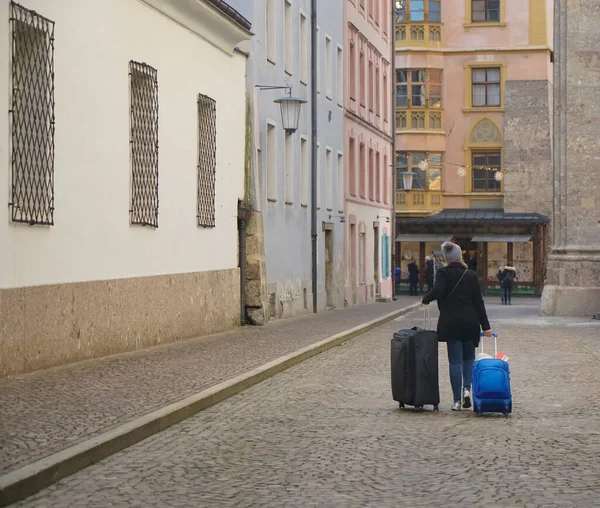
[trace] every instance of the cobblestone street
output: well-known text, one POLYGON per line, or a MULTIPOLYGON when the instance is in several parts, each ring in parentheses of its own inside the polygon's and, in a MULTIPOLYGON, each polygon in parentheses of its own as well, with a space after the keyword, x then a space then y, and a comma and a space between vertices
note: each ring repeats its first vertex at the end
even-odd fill
POLYGON ((442 402, 439 413, 399 411, 391 396, 389 373, 389 343, 394 330, 423 324, 421 310, 411 313, 292 368, 130 448, 65 479, 15 506, 26 507, 88 507, 127 506, 151 507, 282 506, 382 507, 413 506, 597 506, 600 498, 600 321, 537 317, 537 300, 518 300, 509 308, 490 302, 487 307, 493 327, 499 334, 499 349, 510 357, 514 403, 513 416, 475 416, 470 410, 452 414, 445 345, 440 346, 440 378, 442 402))
POLYGON ((415 297, 401 296, 397 301, 336 310, 325 313, 272 322, 262 327, 240 327, 228 332, 92 361, 82 362, 28 375, 0 379, 0 406, 2 413, 0 420, 0 475, 26 465, 162 407, 294 351, 417 302, 415 297))

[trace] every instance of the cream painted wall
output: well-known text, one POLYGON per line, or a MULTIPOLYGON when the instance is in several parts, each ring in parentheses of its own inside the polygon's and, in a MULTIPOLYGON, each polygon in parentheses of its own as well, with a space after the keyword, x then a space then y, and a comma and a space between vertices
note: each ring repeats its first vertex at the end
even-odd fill
MULTIPOLYGON (((55 21, 55 113, 56 117, 55 152, 55 225, 51 227, 29 226, 11 223, 9 218, 10 178, 8 121, 0 122, 0 288, 237 268, 237 199, 243 197, 245 92, 245 56, 235 52, 232 57, 137 0, 62 0, 58 2, 23 0, 22 4, 55 21), (155 230, 129 225, 129 197, 130 189, 128 64, 130 60, 148 63, 158 70, 159 96, 159 228, 155 230), (197 109, 195 103, 199 92, 217 100, 217 144, 216 229, 203 229, 196 226, 197 109)), ((0 110, 9 111, 9 37, 0 37, 0 110)), ((9 0, 0 0, 0 25, 8 28, 9 0)))

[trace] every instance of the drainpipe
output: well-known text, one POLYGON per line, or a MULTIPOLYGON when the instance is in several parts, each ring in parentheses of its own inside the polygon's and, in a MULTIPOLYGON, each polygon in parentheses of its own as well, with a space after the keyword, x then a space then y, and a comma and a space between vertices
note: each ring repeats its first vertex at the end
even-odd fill
POLYGON ((318 74, 317 49, 317 0, 311 0, 311 230, 312 252, 312 282, 313 304, 313 312, 317 314, 318 306, 318 298, 317 261, 318 257, 317 244, 317 154, 317 79, 318 74))
POLYGON ((238 209, 238 231, 239 253, 240 281, 240 324, 243 325, 247 324, 246 315, 246 223, 249 216, 250 210, 239 206, 238 209))
POLYGON ((390 2, 392 14, 391 15, 392 25, 390 31, 392 42, 391 46, 392 50, 391 61, 391 80, 392 86, 390 103, 391 107, 392 146, 392 152, 391 156, 392 162, 392 207, 391 246, 391 269, 392 291, 392 299, 396 301, 396 285, 395 276, 396 254, 396 198, 397 176, 396 141, 396 118, 395 113, 396 107, 395 102, 396 98, 395 93, 396 81, 396 64, 395 59, 396 55, 395 46, 395 20, 396 14, 394 2, 390 2))

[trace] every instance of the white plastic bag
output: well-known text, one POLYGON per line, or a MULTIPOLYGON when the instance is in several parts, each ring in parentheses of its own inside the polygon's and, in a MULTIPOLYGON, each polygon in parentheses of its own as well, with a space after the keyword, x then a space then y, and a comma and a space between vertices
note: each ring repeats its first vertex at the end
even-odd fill
POLYGON ((482 352, 477 354, 475 360, 476 362, 483 359, 492 359, 494 358, 490 355, 482 352))

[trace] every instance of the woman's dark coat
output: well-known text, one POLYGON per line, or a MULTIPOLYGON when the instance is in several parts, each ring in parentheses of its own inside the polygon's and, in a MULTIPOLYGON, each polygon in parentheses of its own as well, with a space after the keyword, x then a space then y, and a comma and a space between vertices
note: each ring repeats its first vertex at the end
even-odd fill
POLYGON ((415 283, 413 282, 418 282, 419 269, 418 269, 417 265, 413 262, 411 262, 408 266, 409 277, 409 281, 415 283))
POLYGON ((467 270, 461 263, 452 263, 447 266, 439 269, 436 274, 434 288, 422 298, 423 303, 428 304, 437 299, 440 315, 437 329, 439 341, 445 342, 449 340, 472 341, 478 346, 480 337, 480 331, 490 329, 486 311, 477 274, 471 270, 467 270), (452 294, 448 296, 464 273, 464 276, 452 294))
POLYGON ((505 288, 512 289, 514 286, 514 280, 516 277, 516 269, 511 266, 506 266, 502 273, 502 287, 505 288), (511 277, 508 276, 509 272, 513 276, 511 277))
POLYGON ((426 262, 425 271, 427 283, 430 287, 433 286, 434 282, 434 263, 431 259, 426 262))

